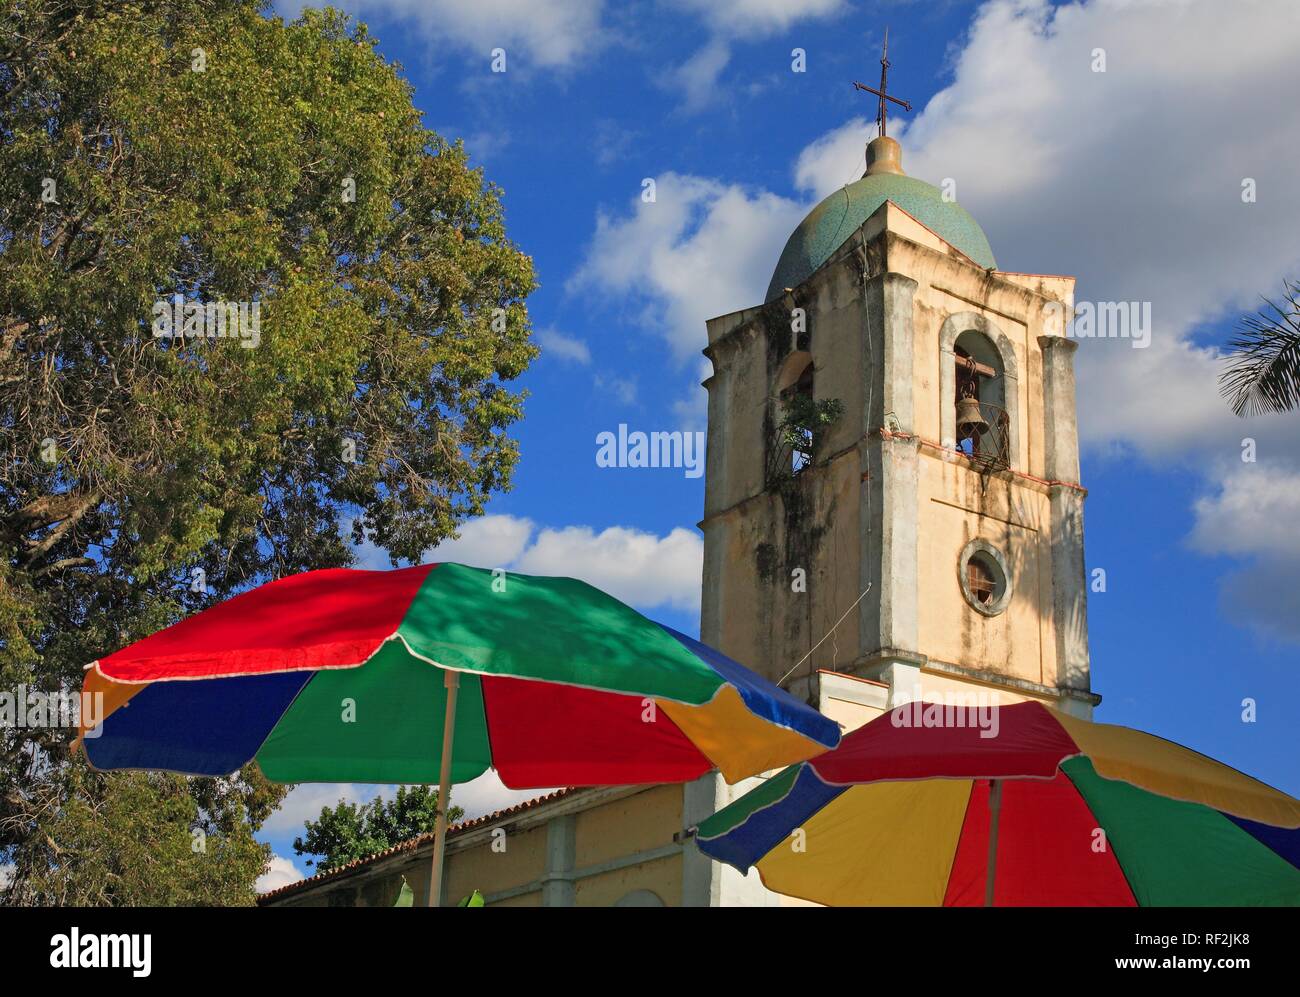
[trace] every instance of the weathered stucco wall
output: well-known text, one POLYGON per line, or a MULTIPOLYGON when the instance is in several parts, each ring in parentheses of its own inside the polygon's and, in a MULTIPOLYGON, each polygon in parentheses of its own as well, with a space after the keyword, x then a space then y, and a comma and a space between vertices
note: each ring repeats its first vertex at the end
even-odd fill
POLYGON ((922 450, 919 521, 918 588, 926 595, 918 604, 919 630, 924 636, 923 652, 930 658, 974 669, 995 671, 1033 682, 1055 684, 1055 657, 1050 582, 1050 503, 1046 494, 993 477, 986 482, 963 462, 946 462, 934 452, 922 450), (1010 572, 1011 598, 1004 613, 991 617, 982 616, 968 606, 960 586, 958 554, 970 540, 986 538, 1004 552, 1010 572))
MULTIPOLYGON (((507 833, 503 836, 504 851, 492 851, 492 836, 486 836, 472 847, 464 849, 449 849, 444 876, 444 895, 446 902, 453 903, 477 889, 486 896, 538 880, 546 865, 548 837, 548 827, 545 825, 507 833)), ((423 876, 416 892, 417 898, 426 896, 429 870, 422 870, 423 876)))

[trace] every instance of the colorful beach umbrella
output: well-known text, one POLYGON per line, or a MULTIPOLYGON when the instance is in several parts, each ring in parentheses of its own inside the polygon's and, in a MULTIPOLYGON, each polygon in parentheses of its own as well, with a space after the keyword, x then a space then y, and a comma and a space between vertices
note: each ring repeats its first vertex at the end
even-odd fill
MULTIPOLYGON (((492 766, 509 788, 660 783, 692 780, 717 767, 729 782, 809 757, 839 742, 839 726, 710 647, 646 618, 607 594, 577 579, 506 574, 451 563, 387 571, 338 569, 309 572, 275 581, 228 600, 95 662, 88 668, 83 691, 102 694, 102 716, 82 740, 91 763, 98 769, 156 769, 196 775, 226 775, 253 759, 276 782, 440 783, 440 831, 450 784, 471 781, 492 766)), ((435 898, 442 853, 442 835, 435 846, 435 898)))
POLYGON ((744 871, 756 866, 768 889, 828 905, 1141 905, 1300 905, 1300 802, 1221 763, 1172 742, 1136 730, 1077 719, 1033 701, 981 713, 978 708, 915 703, 890 711, 845 736, 839 748, 787 769, 699 825, 695 841, 704 853, 744 871))

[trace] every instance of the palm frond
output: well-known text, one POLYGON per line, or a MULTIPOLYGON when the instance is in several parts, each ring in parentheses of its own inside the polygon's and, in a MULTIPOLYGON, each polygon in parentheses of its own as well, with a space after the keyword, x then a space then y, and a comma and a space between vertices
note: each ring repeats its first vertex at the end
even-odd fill
POLYGON ((1300 409, 1300 281, 1286 281, 1284 285, 1284 306, 1265 298, 1267 308, 1242 319, 1234 339, 1228 343, 1228 357, 1220 377, 1221 392, 1237 415, 1245 417, 1300 409))

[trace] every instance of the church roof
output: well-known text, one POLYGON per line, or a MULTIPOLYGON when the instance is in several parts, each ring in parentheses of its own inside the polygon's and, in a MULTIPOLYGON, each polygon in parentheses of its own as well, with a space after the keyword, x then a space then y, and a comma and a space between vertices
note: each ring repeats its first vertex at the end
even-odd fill
POLYGON ((985 234, 971 215, 955 201, 944 199, 940 190, 932 185, 900 173, 878 172, 871 173, 831 194, 811 211, 789 237, 772 277, 765 300, 770 302, 781 295, 785 289, 798 286, 824 264, 883 203, 892 202, 982 267, 993 268, 996 262, 985 234))

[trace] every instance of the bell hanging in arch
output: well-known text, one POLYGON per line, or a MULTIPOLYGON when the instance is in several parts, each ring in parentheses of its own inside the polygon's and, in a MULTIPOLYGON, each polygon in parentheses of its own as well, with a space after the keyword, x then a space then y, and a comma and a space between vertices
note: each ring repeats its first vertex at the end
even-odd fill
POLYGON ((980 410, 980 404, 977 398, 968 395, 961 398, 958 402, 956 412, 956 423, 959 438, 967 438, 978 439, 988 428, 988 424, 980 410))

